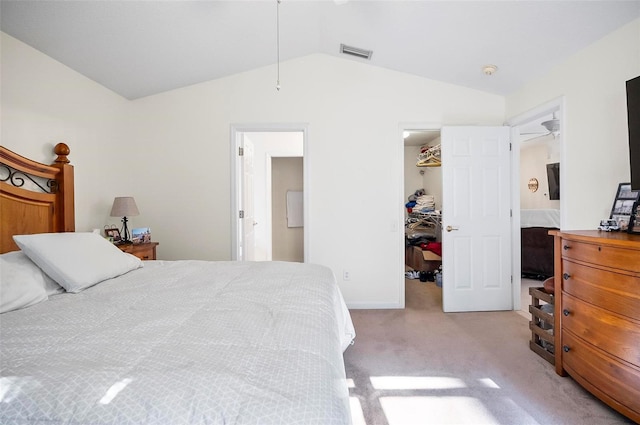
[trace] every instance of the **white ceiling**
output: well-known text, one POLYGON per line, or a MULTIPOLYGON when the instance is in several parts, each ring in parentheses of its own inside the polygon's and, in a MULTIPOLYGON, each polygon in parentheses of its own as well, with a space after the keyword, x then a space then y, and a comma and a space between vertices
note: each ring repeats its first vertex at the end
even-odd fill
MULTIPOLYGON (((338 53, 340 43, 373 50, 370 64, 502 95, 509 94, 574 53, 610 32, 640 16, 640 0, 538 1, 511 0, 493 1, 330 1, 283 0, 280 6, 280 61, 320 53, 361 61, 338 53), (480 71, 484 64, 496 64, 500 70, 490 78, 480 71)), ((134 99, 276 63, 276 0, 250 1, 52 1, 2 0, 0 4, 0 27, 2 31, 26 43, 127 98, 134 99)), ((285 90, 286 81, 280 81, 285 90)))
POLYGON ((411 130, 407 131, 405 136, 404 134, 404 146, 416 146, 431 145, 436 140, 440 137, 440 130, 411 130))

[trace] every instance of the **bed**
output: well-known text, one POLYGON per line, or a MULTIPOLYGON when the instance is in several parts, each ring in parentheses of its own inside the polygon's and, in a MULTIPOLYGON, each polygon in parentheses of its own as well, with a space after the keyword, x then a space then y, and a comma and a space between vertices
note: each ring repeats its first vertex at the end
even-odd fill
POLYGON ((279 262, 140 261, 92 233, 74 232, 73 168, 68 162, 68 147, 57 145, 58 158, 52 167, 37 163, 0 148, 0 198, 2 211, 1 262, 3 295, 16 275, 46 296, 0 314, 0 424, 347 424, 351 423, 344 366, 342 354, 355 337, 353 325, 331 270, 319 265, 279 262), (38 177, 45 180, 43 193, 35 193, 22 187, 19 176, 35 170, 38 177))
POLYGON ((554 247, 553 236, 548 235, 550 230, 556 230, 560 228, 560 217, 559 210, 555 209, 521 209, 521 271, 523 276, 540 280, 543 280, 554 275, 554 247))

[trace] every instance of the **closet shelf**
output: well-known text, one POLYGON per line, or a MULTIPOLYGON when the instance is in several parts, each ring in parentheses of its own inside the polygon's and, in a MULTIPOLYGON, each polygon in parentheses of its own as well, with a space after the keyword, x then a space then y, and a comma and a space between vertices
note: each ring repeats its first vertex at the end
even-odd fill
POLYGON ((433 211, 433 212, 422 213, 420 212, 413 212, 409 214, 409 218, 407 220, 407 224, 413 223, 417 223, 431 227, 435 227, 439 228, 441 225, 441 213, 433 211))
POLYGON ((427 163, 417 162, 416 165, 418 167, 440 167, 441 165, 441 163, 437 163, 433 162, 427 163))

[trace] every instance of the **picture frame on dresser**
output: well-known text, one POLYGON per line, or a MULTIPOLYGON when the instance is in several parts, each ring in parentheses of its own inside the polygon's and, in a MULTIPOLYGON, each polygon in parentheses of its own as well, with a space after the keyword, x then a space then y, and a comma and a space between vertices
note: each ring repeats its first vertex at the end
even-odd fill
POLYGON ((633 205, 628 227, 627 232, 633 234, 640 234, 640 215, 638 210, 640 206, 640 201, 636 201, 633 205))
POLYGON ((609 218, 616 220, 621 231, 628 231, 634 205, 636 203, 640 200, 640 191, 635 191, 631 189, 631 183, 619 183, 618 187, 609 218))

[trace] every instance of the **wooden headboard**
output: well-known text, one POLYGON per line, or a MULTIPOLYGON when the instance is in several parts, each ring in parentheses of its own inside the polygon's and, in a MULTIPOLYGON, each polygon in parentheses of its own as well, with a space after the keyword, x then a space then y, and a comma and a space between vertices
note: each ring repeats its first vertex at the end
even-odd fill
POLYGON ((74 170, 67 157, 71 151, 65 143, 58 143, 53 150, 58 157, 52 165, 46 165, 21 156, 1 146, 0 153, 0 253, 19 250, 11 237, 17 234, 26 234, 75 231, 74 198, 74 170))

